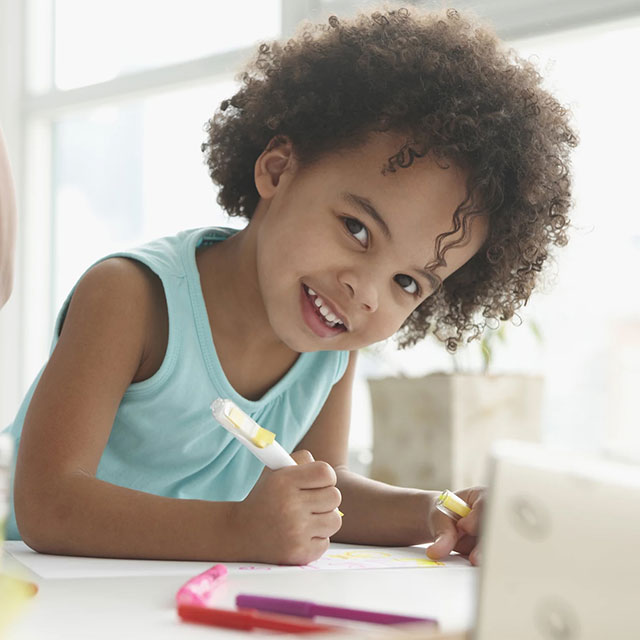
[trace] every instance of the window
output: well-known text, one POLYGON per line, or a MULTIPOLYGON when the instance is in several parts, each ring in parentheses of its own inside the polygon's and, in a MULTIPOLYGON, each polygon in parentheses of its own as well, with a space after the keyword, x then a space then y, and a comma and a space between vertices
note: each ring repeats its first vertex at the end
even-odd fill
POLYGON ((119 76, 206 57, 251 46, 258 40, 277 38, 280 34, 281 20, 279 0, 244 0, 221 3, 208 0, 183 0, 176 2, 149 0, 111 0, 104 2, 81 0, 56 0, 54 4, 54 83, 57 89, 66 90, 107 81, 119 76))
MULTIPOLYGON (((48 352, 55 312, 77 278, 95 260, 110 252, 188 227, 213 224, 240 225, 219 210, 199 147, 204 138, 203 126, 221 100, 232 92, 235 74, 254 50, 257 41, 291 33, 299 20, 353 12, 361 4, 353 0, 237 0, 228 4, 201 0, 27 0, 23 3, 0 0, 0 55, 11 62, 0 67, 0 111, 16 174, 20 204, 20 260, 16 292, 0 316, 0 424, 6 424, 15 414, 16 408, 48 352)), ((640 300, 634 278, 640 271, 640 214, 634 192, 640 132, 635 115, 634 77, 624 72, 626 61, 640 59, 640 11, 625 0, 569 0, 563 3, 541 3, 537 0, 467 2, 486 19, 524 55, 537 55, 549 86, 572 106, 582 141, 574 160, 576 229, 566 250, 559 256, 556 282, 548 293, 536 294, 523 315, 537 319, 545 338, 541 346, 523 329, 510 331, 508 349, 497 350, 495 370, 538 371, 546 376, 545 428, 548 440, 640 456, 637 428, 640 417, 635 391, 640 383, 640 300)), ((353 447, 365 453, 370 446, 370 413, 363 375, 399 372, 414 374, 452 368, 448 354, 428 341, 411 352, 386 351, 385 360, 363 357, 355 397, 353 447)), ((473 365, 474 353, 462 354, 473 365)))
POLYGON ((546 328, 544 364, 547 392, 545 427, 548 439, 566 444, 581 443, 590 448, 604 450, 619 456, 640 458, 640 408, 635 391, 640 385, 640 290, 635 281, 640 272, 640 207, 636 193, 638 167, 637 150, 640 146, 640 127, 637 120, 635 80, 629 75, 625 61, 640 58, 640 20, 636 19, 514 43, 522 54, 539 56, 550 86, 572 109, 581 141, 574 157, 574 225, 569 244, 559 257, 557 282, 553 290, 532 302, 546 328))
POLYGON ((295 5, 283 13, 281 0, 241 0, 224 4, 201 0, 168 1, 28 0, 20 11, 14 3, 0 0, 0 16, 6 27, 7 43, 25 51, 22 77, 3 82, 0 93, 19 96, 24 85, 23 103, 14 100, 14 121, 2 120, 11 151, 20 146, 24 163, 12 156, 20 197, 21 268, 14 298, 0 320, 4 329, 2 343, 0 418, 3 424, 12 419, 21 398, 42 365, 48 351, 55 314, 78 277, 99 257, 185 228, 209 225, 243 226, 242 220, 228 218, 216 203, 216 192, 209 177, 200 147, 205 138, 204 126, 220 103, 237 85, 233 78, 261 41, 279 38, 284 24, 296 24, 303 16, 295 5))
MULTIPOLYGON (((492 372, 536 373, 545 376, 545 403, 543 411, 543 436, 548 443, 608 453, 623 458, 640 460, 640 405, 636 396, 640 383, 640 290, 636 281, 640 273, 640 207, 636 193, 640 131, 637 118, 636 82, 624 61, 640 59, 640 19, 633 19, 510 42, 519 53, 539 65, 547 87, 571 109, 581 141, 573 156, 573 190, 575 205, 571 215, 573 227, 568 246, 559 251, 542 291, 535 292, 522 314, 525 327, 507 327, 507 344, 496 346, 492 372), (535 339, 525 325, 533 320, 541 330, 542 342, 535 339)), ((452 359, 430 340, 408 352, 392 352, 392 346, 384 348, 384 357, 370 357, 365 360, 370 375, 419 375, 453 368, 452 359)), ((460 353, 457 365, 463 370, 477 370, 481 361, 477 343, 460 353)), ((361 428, 363 450, 370 446, 367 426, 361 428)))
POLYGON ((209 178, 200 147, 205 135, 202 127, 225 96, 231 95, 236 85, 230 80, 155 94, 141 99, 85 109, 54 119, 52 131, 52 183, 53 310, 57 310, 80 275, 97 259, 111 252, 137 245, 154 238, 173 234, 182 229, 217 224, 237 227, 244 225, 240 219, 229 219, 215 202, 215 190, 209 178))

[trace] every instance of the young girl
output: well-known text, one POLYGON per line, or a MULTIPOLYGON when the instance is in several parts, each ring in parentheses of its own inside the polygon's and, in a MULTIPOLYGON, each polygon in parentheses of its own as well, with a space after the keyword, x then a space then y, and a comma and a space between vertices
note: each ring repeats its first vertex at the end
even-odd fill
POLYGON ((406 545, 435 541, 428 554, 439 559, 455 549, 475 562, 483 492, 475 488, 458 492, 473 508, 457 525, 433 507, 437 491, 392 487, 354 474, 346 466, 351 392, 358 349, 397 334, 401 346, 411 345, 432 330, 451 348, 480 332, 486 318, 509 318, 528 298, 552 245, 564 245, 570 199, 567 161, 575 140, 564 109, 540 85, 541 79, 531 65, 499 47, 493 36, 456 12, 425 14, 401 9, 374 13, 348 22, 332 17, 326 26, 306 26, 287 44, 262 44, 236 95, 223 102, 210 124, 204 149, 212 178, 220 186, 219 201, 229 213, 250 219, 243 231, 215 228, 193 230, 106 258, 86 271, 59 313, 51 358, 32 386, 10 430, 20 442, 9 534, 46 553, 151 558, 307 563, 323 554, 330 540, 374 545, 406 545), (217 397, 230 398, 277 437, 300 465, 270 472, 213 419, 208 405, 217 397))

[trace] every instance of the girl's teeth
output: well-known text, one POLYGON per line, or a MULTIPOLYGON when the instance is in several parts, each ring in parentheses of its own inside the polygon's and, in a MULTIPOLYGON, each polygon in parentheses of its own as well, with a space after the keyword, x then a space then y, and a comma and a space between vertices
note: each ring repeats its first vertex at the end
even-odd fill
POLYGON ((310 288, 307 287, 308 293, 311 296, 315 296, 313 302, 318 309, 322 315, 327 325, 333 327, 342 323, 335 314, 333 314, 329 308, 325 305, 323 300, 310 288))

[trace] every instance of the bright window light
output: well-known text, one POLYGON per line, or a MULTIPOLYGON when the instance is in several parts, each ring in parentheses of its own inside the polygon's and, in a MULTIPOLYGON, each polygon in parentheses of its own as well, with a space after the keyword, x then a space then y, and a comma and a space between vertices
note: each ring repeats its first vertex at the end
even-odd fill
POLYGON ((107 2, 95 0, 55 0, 55 84, 58 89, 65 90, 110 80, 120 75, 182 62, 247 46, 261 39, 273 39, 279 36, 281 20, 279 0, 235 0, 231 2, 215 2, 211 0, 182 0, 178 2, 163 0, 111 0, 107 2))

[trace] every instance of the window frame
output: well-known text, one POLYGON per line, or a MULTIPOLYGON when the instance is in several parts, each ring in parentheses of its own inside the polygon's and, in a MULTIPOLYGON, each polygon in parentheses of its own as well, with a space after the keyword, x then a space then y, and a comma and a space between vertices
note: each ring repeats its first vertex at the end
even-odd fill
MULTIPOLYGON (((13 418, 16 409, 49 350, 55 311, 52 307, 51 267, 53 259, 51 229, 52 195, 51 191, 52 151, 51 131, 53 119, 62 112, 92 105, 103 105, 142 95, 148 95, 234 73, 253 51, 255 47, 246 47, 189 61, 134 73, 94 85, 63 91, 54 88, 39 95, 29 94, 25 82, 26 70, 38 62, 29 50, 28 31, 33 12, 49 17, 49 31, 37 35, 48 53, 49 66, 43 72, 53 74, 54 36, 52 14, 55 0, 0 0, 0 117, 14 170, 19 210, 18 246, 15 283, 12 298, 0 315, 0 424, 5 424, 13 418)), ((462 9, 471 9, 492 24, 498 34, 508 41, 605 21, 613 21, 640 15, 638 0, 568 0, 561 4, 554 0, 484 0, 476 1, 462 0, 456 4, 462 9)), ((281 0, 281 37, 290 36, 299 22, 307 18, 318 20, 332 14, 351 15, 362 5, 355 0, 281 0)), ((408 4, 439 8, 441 3, 412 1, 408 4)))

